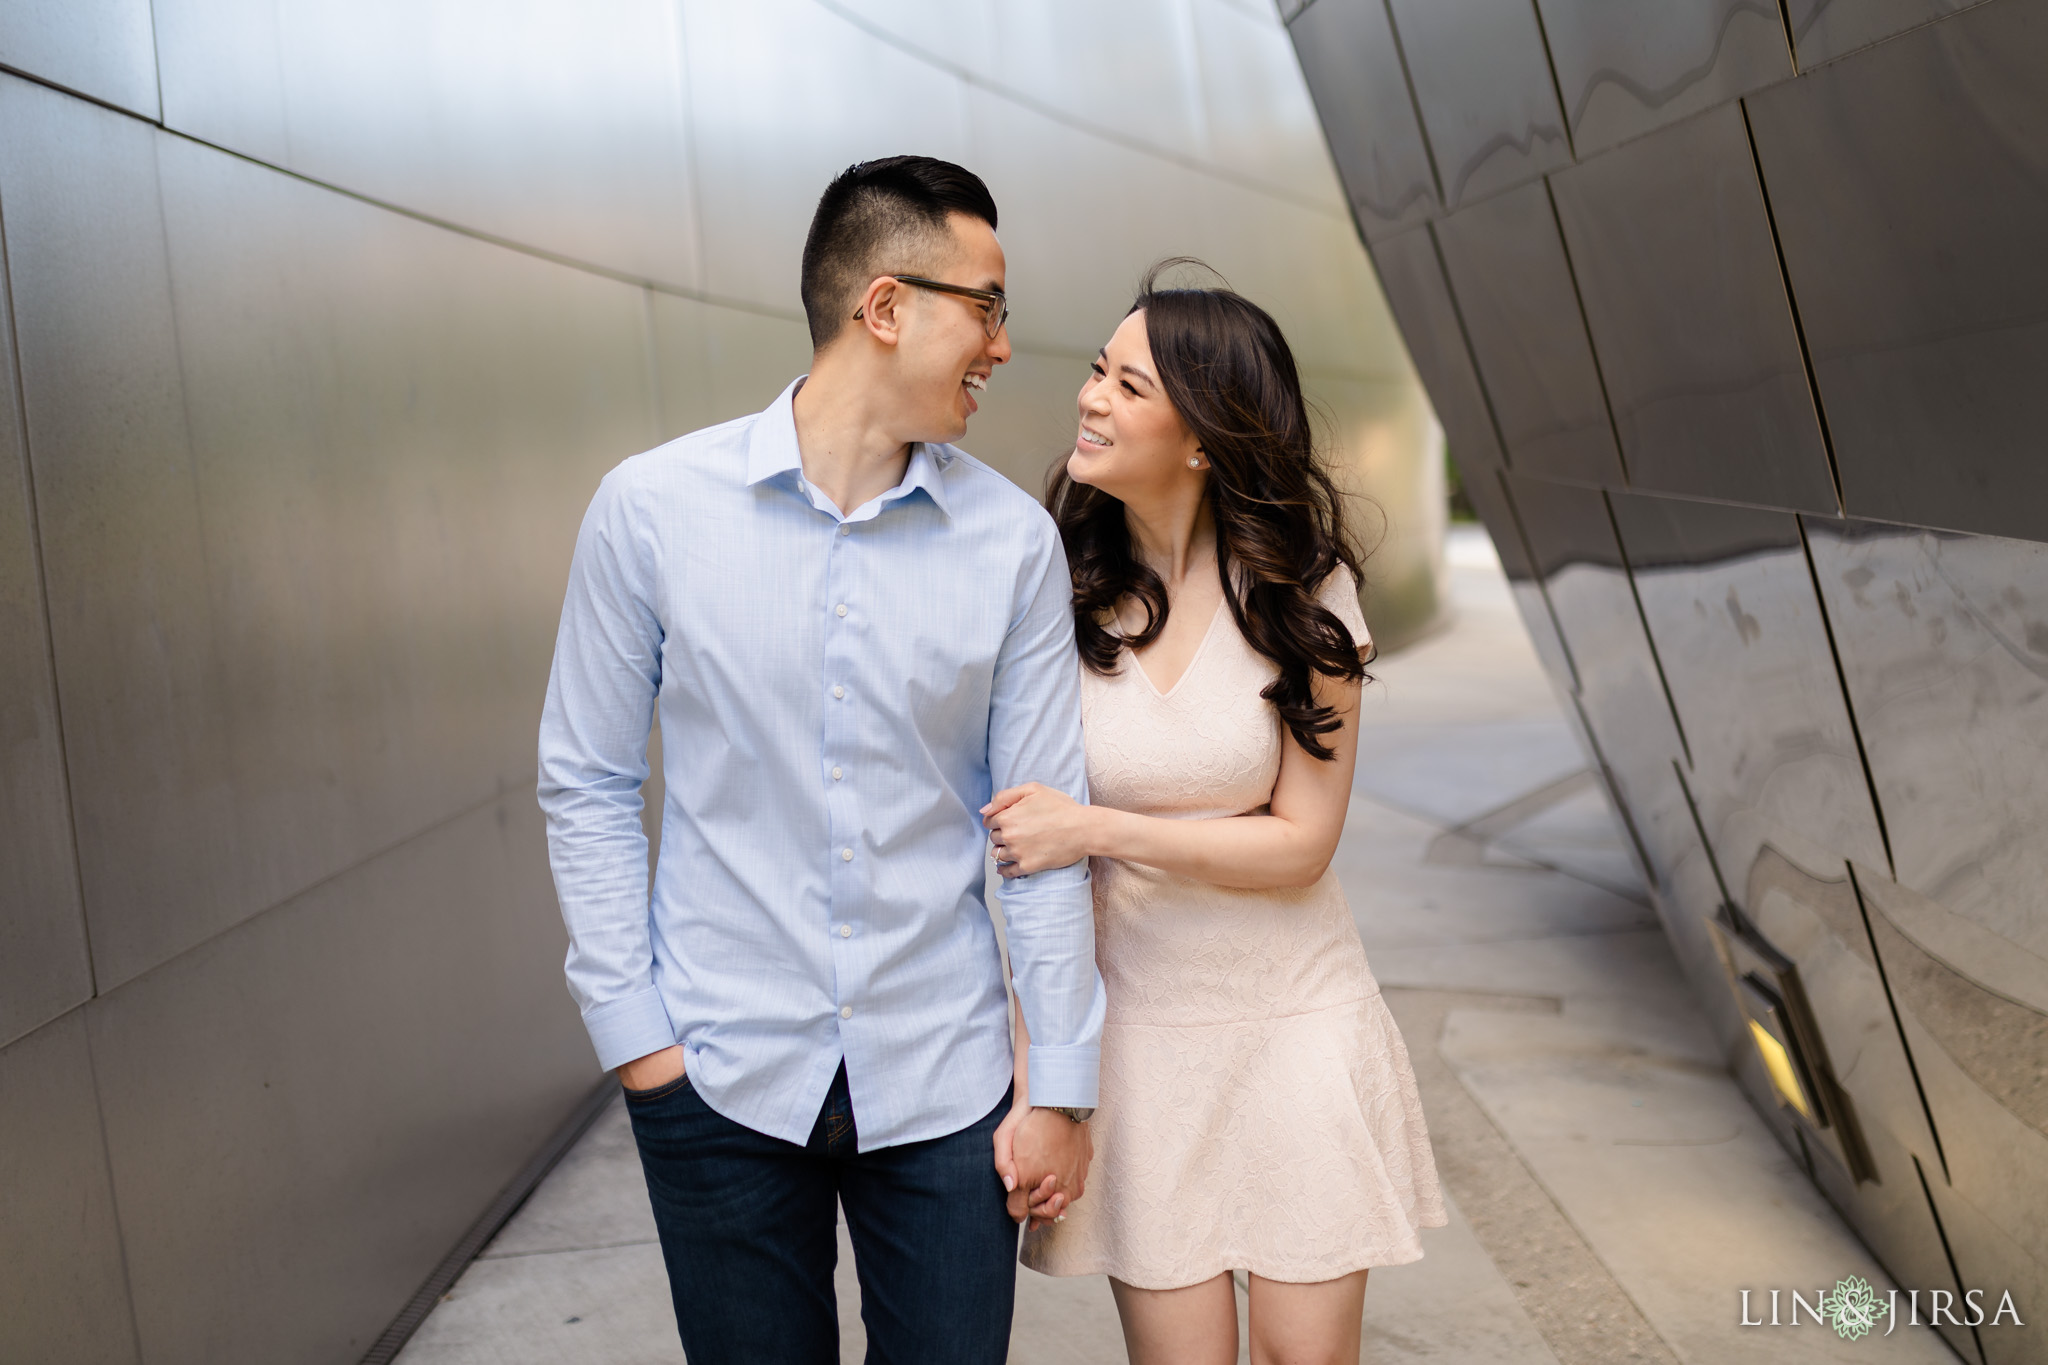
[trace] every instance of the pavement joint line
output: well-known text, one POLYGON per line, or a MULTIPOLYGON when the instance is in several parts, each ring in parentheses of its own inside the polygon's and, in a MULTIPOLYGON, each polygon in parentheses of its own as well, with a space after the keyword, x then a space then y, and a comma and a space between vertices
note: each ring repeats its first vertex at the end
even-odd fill
POLYGON ((1444 1026, 1453 1009, 1488 1009, 1492 1001, 1512 1002, 1499 1012, 1531 1013, 1528 995, 1498 997, 1475 991, 1383 988, 1403 1034, 1415 1042, 1411 1054, 1441 1177, 1482 1246, 1560 1365, 1679 1365, 1679 1359, 1471 1092, 1440 1050, 1444 1026))
POLYGON ((475 1259, 481 1261, 506 1261, 556 1255, 571 1254, 658 1244, 658 1238, 641 1238, 622 1241, 570 1246, 539 1248, 530 1250, 495 1253, 487 1250, 475 1259))

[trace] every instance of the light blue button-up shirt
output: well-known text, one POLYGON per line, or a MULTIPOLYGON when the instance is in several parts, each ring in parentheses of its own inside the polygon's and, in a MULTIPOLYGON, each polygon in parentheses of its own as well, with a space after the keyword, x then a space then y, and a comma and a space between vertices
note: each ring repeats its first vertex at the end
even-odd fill
MULTIPOLYGON (((1086 799, 1069 573, 1055 525, 1026 493, 951 445, 917 445, 897 487, 844 516, 803 477, 791 406, 799 379, 763 413, 689 435, 626 461, 604 478, 579 531, 540 732, 540 784, 554 876, 568 932, 567 981, 605 1068, 681 1042, 694 1088, 715 1110, 763 1134, 805 1142, 843 1058, 863 1150, 940 1136, 970 1125, 997 1104, 1012 1074, 1007 1004, 997 940, 983 899, 985 838, 977 811, 996 789, 1034 779, 1086 799), (658 704, 665 778, 659 857, 650 896, 641 810, 651 718, 658 704)), ((1094 1106, 1105 995, 1094 961, 1090 887, 1086 861, 1007 884, 1002 900, 1011 966, 1032 1039, 1027 1076, 1035 1104, 1094 1106)))

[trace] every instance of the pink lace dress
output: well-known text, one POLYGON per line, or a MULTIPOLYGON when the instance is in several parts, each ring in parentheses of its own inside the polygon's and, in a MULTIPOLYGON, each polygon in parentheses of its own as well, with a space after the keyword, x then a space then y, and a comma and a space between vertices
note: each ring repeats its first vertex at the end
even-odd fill
MULTIPOLYGON (((1025 1236, 1022 1263, 1050 1275, 1108 1274, 1137 1287, 1184 1287, 1234 1269, 1301 1284, 1421 1258, 1418 1228, 1444 1225, 1445 1215, 1418 1094, 1402 1038, 1379 993, 1342 890, 1332 872, 1308 888, 1252 891, 1214 886, 1127 862, 1093 861, 1097 952, 1107 991, 1099 1107, 1092 1121, 1094 1156, 1085 1194, 1063 1222, 1025 1236)), ((1263 811, 1278 776, 1285 730, 1262 692, 1275 668, 1245 642, 1224 604, 1179 682, 1161 694, 1128 653, 1115 676, 1082 675, 1090 795, 1096 803, 1168 818, 1207 818, 1263 811)), ((1349 572, 1340 569, 1319 597, 1364 644, 1368 638, 1349 572)))

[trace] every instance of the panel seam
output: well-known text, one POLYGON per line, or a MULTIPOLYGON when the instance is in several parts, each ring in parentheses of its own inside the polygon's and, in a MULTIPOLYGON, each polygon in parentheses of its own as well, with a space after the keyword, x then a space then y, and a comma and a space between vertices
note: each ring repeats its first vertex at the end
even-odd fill
POLYGON ((1465 355, 1496 440, 1503 466, 1513 468, 1513 460, 1469 335, 1469 331, 1434 223, 1424 223, 1421 229, 1428 237, 1465 355))
POLYGON ((1525 560, 1531 565, 1533 581, 1542 599, 1544 607, 1565 658, 1570 675, 1571 691, 1576 697, 1583 686, 1572 648, 1559 620, 1538 560, 1528 537, 1504 470, 1496 469, 1495 473, 1515 534, 1520 542, 1525 560))
POLYGON ((1810 582, 1837 678, 1845 712, 1865 779, 1867 791, 1891 880, 1898 880, 1897 864, 1889 837, 1886 818, 1851 694, 1825 595, 1822 589, 1804 516, 1795 514, 1803 553, 1809 572, 1810 582))
POLYGON ((1689 813, 1723 903, 1731 908, 1746 921, 1747 917, 1730 893, 1711 840, 1708 836, 1694 796, 1678 762, 1673 759, 1672 766, 1689 813))
POLYGON ((1682 718, 1676 705, 1640 593, 1613 507, 1611 494, 1603 489, 1600 494, 1603 506, 1625 576, 1629 584, 1631 595, 1651 658, 1688 767, 1695 764, 1682 718))
MULTIPOLYGON (((1945 1228, 1918 1157, 1908 1153, 1912 1160, 1932 1219, 1954 1282, 1959 1294, 1965 1293, 1967 1288, 1962 1276, 1945 1228)), ((1980 1364, 1987 1360, 1980 1335, 1976 1327, 1970 1326, 1972 1338, 1977 1347, 1980 1364)))
MULTIPOLYGON (((167 968, 224 937, 294 905, 310 895, 362 869, 505 799, 513 788, 501 784, 488 795, 436 819, 303 886, 151 964, 142 970, 115 983, 109 991, 117 991, 167 968)), ((533 780, 522 777, 521 787, 533 780)))
POLYGON ((1381 5, 1404 81, 1404 87, 1415 123, 1418 138, 1422 145, 1440 213, 1448 212, 1441 174, 1420 106, 1405 48, 1391 6, 1391 0, 1381 0, 1381 5))
POLYGON ((1895 1028, 1946 1183, 1953 1183, 1936 1119, 1926 1092, 1889 978, 1882 953, 1876 941, 1867 903, 1852 861, 1844 859, 1848 877, 1866 933, 1866 937, 1895 1028))
POLYGON ((1817 427, 1822 440, 1838 512, 1847 513, 1837 457, 1808 343, 1789 272, 1745 97, 1736 101, 1751 154, 1754 174, 1781 279, 1784 297, 1793 327, 1817 427))
POLYGON ((29 437, 25 388, 21 377, 11 278, 11 259, 7 245, 4 218, 0 218, 0 305, 5 308, 7 382, 11 385, 14 397, 16 437, 20 446, 24 497, 37 600, 41 613, 46 677, 51 694, 59 761, 64 787, 64 808, 76 907, 85 949, 90 999, 98 996, 97 967, 92 948, 91 923, 86 911, 82 855, 78 833, 74 775, 71 764, 62 690, 59 685, 48 577, 44 561, 33 457, 29 437))
POLYGON ((1555 63, 1539 3, 1535 0, 1530 0, 1530 7, 1534 16, 1545 59, 1546 72, 1550 80, 1569 157, 1574 164, 1578 161, 1573 130, 1555 67, 1555 63))
POLYGON ((102 1161, 114 1225, 123 1281, 122 1287, 136 1362, 144 1359, 127 1241, 128 1237, 113 1165, 112 1144, 108 1135, 92 1040, 91 1016, 80 1006, 79 1028, 86 1052, 88 1071, 94 1101, 102 1161))
POLYGON ((1542 180, 1561 251, 1564 257, 1588 352, 1594 369, 1618 462, 1622 468, 1624 486, 1632 486, 1628 456, 1621 442, 1603 366, 1591 333, 1590 323, 1569 242, 1562 226, 1561 214, 1556 201, 1551 176, 1545 175, 1542 180))

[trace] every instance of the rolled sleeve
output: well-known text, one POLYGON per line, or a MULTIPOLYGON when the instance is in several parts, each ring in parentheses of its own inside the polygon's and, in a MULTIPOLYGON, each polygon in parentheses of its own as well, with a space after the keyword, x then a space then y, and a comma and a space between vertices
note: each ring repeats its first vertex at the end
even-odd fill
MULTIPOLYGON (((1107 998, 1095 960, 1092 896, 1086 859, 1006 883, 1002 900, 1012 973, 1032 1042, 1026 1063, 1032 1103, 1090 1108, 1096 1105, 1100 1039, 1107 998)), ((1051 519, 1043 517, 1041 539, 1020 580, 1020 605, 996 665, 990 710, 989 765, 995 790, 1035 780, 1085 802, 1087 796, 1078 671, 1071 612, 1071 580, 1051 519)))

